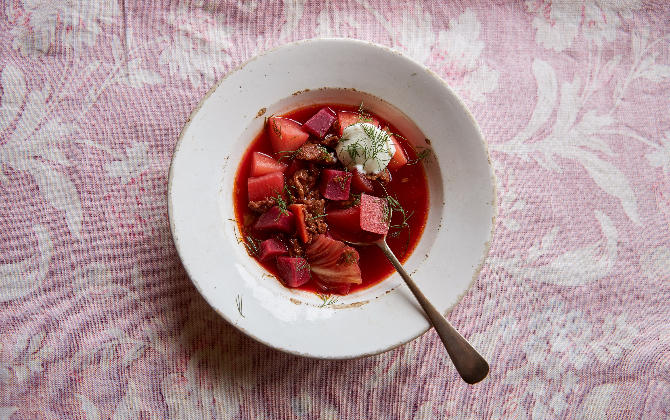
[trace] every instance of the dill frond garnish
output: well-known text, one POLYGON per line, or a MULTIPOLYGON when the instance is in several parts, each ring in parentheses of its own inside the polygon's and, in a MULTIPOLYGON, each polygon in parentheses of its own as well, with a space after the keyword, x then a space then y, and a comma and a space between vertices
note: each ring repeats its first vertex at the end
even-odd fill
POLYGON ((274 197, 273 198, 274 200, 279 209, 279 213, 276 219, 277 220, 279 220, 280 216, 283 215, 289 215, 288 205, 286 201, 281 195, 282 194, 278 194, 274 197))
POLYGON ((373 120, 370 114, 365 110, 363 102, 361 102, 357 111, 358 117, 359 122, 372 122, 373 120))
POLYGON ((320 154, 319 157, 320 160, 329 160, 331 156, 328 150, 324 146, 320 145, 317 146, 320 154))
POLYGON ((309 271, 311 269, 309 263, 305 260, 303 260, 296 268, 297 271, 299 272, 304 270, 308 270, 309 271))
POLYGON ((327 216, 327 213, 322 213, 324 214, 319 214, 307 217, 306 220, 309 221, 325 217, 327 216))
POLYGON ((418 163, 432 156, 432 150, 430 149, 424 149, 419 152, 418 153, 416 158, 411 160, 407 162, 407 165, 413 165, 418 163))
POLYGON ((353 160, 360 155, 362 155, 362 153, 364 149, 360 146, 359 142, 355 142, 348 145, 347 144, 346 151, 352 160, 353 160))
POLYGON ((289 204, 292 204, 295 200, 294 194, 292 193, 291 189, 295 189, 296 188, 295 186, 288 183, 284 183, 284 188, 283 190, 286 195, 288 199, 289 204))
POLYGON ((259 246, 260 241, 252 236, 250 235, 243 235, 243 242, 248 254, 251 256, 257 256, 259 252, 260 251, 259 246))
POLYGON ((415 211, 407 212, 397 199, 389 194, 384 185, 381 182, 380 184, 386 196, 387 205, 384 213, 385 223, 389 223, 389 230, 388 237, 398 237, 403 231, 407 230, 407 236, 406 249, 409 245, 411 235, 409 222, 415 211), (401 220, 397 223, 392 223, 394 214, 398 214, 401 216, 401 220))
POLYGON ((362 124, 362 128, 367 137, 371 140, 363 152, 363 157, 367 160, 376 160, 379 165, 379 154, 385 151, 387 155, 390 155, 389 139, 390 135, 386 132, 377 128, 370 124, 362 124))
POLYGON ((339 299, 335 296, 326 294, 317 293, 317 295, 322 301, 322 305, 321 303, 320 307, 323 307, 334 304, 339 299))
POLYGON ((342 190, 345 190, 347 181, 351 178, 351 177, 350 173, 346 175, 338 175, 334 177, 333 176, 333 181, 335 181, 342 190))
POLYGON ((244 319, 245 315, 243 313, 243 303, 241 295, 238 294, 236 298, 236 305, 239 313, 244 319))
POLYGON ((299 152, 300 148, 297 149, 293 151, 289 150, 280 151, 276 153, 279 155, 278 161, 287 160, 292 160, 298 152, 299 152))

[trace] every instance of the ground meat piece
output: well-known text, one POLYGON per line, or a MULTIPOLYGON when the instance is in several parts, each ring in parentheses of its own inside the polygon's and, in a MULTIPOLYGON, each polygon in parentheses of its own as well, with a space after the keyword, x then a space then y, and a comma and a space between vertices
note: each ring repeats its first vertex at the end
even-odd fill
POLYGON ((294 158, 297 159, 308 161, 318 162, 322 164, 335 164, 337 160, 333 152, 330 151, 323 146, 309 142, 308 142, 301 146, 298 150, 294 158))
POLYGON ((332 134, 327 134, 320 142, 322 145, 327 146, 333 148, 336 146, 340 139, 340 137, 336 135, 332 134))
POLYGON ((366 174, 365 177, 373 181, 375 180, 379 180, 381 182, 385 184, 389 183, 391 180, 391 175, 388 169, 384 169, 384 170, 376 174, 366 174))
POLYGON ((289 247, 288 245, 289 255, 292 257, 303 257, 304 255, 304 249, 302 245, 298 239, 294 237, 288 240, 289 247))
POLYGON ((302 203, 307 199, 314 199, 319 198, 319 194, 317 184, 319 173, 318 169, 314 167, 310 167, 305 169, 301 169, 295 172, 288 182, 290 191, 293 196, 296 203, 302 203))
POLYGON ((263 213, 265 212, 275 205, 275 200, 273 197, 269 197, 262 200, 256 201, 250 201, 248 204, 248 208, 252 211, 256 213, 263 213))
POLYGON ((305 222, 307 231, 314 235, 326 232, 328 227, 325 218, 325 199, 311 199, 305 201, 305 222))

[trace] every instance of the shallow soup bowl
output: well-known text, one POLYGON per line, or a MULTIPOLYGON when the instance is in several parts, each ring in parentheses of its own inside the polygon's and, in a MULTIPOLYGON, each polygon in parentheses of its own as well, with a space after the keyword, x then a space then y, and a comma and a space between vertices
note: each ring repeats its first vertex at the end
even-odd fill
POLYGON ((252 140, 263 130, 266 117, 310 105, 333 103, 345 105, 365 104, 365 108, 391 122, 416 149, 432 148, 432 157, 424 161, 429 190, 429 209, 426 227, 415 249, 404 265, 439 312, 447 314, 475 281, 487 252, 496 213, 495 184, 485 143, 477 124, 462 102, 439 77, 421 65, 388 48, 360 41, 340 39, 318 39, 289 44, 256 57, 222 79, 203 99, 184 126, 171 163, 168 189, 169 217, 174 242, 184 266, 195 286, 216 312, 241 331, 268 346, 297 355, 331 359, 345 359, 380 353, 412 340, 427 331, 430 325, 397 273, 372 286, 345 296, 325 296, 285 287, 246 253, 235 217, 233 197, 235 175, 242 156, 252 140))

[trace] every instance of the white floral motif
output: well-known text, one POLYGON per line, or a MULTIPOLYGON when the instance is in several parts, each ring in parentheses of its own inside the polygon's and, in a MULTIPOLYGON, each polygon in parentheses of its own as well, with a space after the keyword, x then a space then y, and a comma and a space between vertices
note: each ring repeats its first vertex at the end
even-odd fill
POLYGON ((217 75, 224 67, 233 61, 230 52, 234 46, 231 39, 233 28, 223 23, 223 16, 209 11, 186 7, 179 7, 169 15, 168 21, 176 33, 170 43, 161 53, 159 59, 160 64, 167 65, 170 72, 179 75, 182 79, 187 80, 194 86, 209 85, 213 83, 217 75))
MULTIPOLYGON (((162 77, 157 73, 141 66, 142 59, 138 56, 132 56, 137 49, 137 45, 132 28, 129 27, 126 31, 127 53, 124 53, 122 42, 118 36, 114 36, 111 43, 114 62, 114 66, 111 73, 115 76, 110 81, 137 88, 142 87, 146 84, 156 84, 162 82, 162 77)), ((161 41, 160 37, 157 41, 161 41)))
POLYGON ((86 417, 86 420, 100 420, 101 418, 100 412, 97 406, 86 396, 82 394, 75 393, 75 397, 80 402, 80 406, 86 417))
POLYGON ((495 91, 498 87, 499 75, 497 71, 489 67, 481 57, 485 44, 480 38, 481 25, 474 11, 469 8, 456 18, 451 20, 448 30, 441 30, 436 36, 432 26, 432 17, 417 4, 413 10, 405 10, 402 22, 402 29, 397 43, 401 49, 414 58, 441 70, 445 75, 454 90, 473 101, 482 102, 486 100, 485 94, 495 91))
POLYGON ((4 302, 24 297, 38 289, 47 274, 53 251, 53 245, 48 230, 42 225, 36 224, 33 229, 37 237, 38 245, 38 252, 34 255, 21 261, 13 263, 0 264, 0 302, 4 302))
POLYGON ((670 132, 665 132, 661 145, 656 146, 655 150, 647 154, 646 153, 646 158, 651 166, 656 167, 662 168, 665 175, 670 175, 670 132))
POLYGON ((494 257, 489 257, 489 264, 503 268, 521 279, 529 279, 539 282, 556 284, 564 286, 575 286, 585 284, 599 279, 610 273, 617 257, 617 242, 618 234, 611 219, 602 212, 596 211, 595 216, 600 223, 605 240, 601 241, 554 256, 554 243, 560 228, 555 227, 532 245, 528 250, 525 257, 519 254, 510 258, 494 257), (537 264, 541 257, 554 257, 549 263, 537 264))
POLYGON ((546 48, 561 52, 570 47, 581 30, 585 38, 600 44, 604 41, 614 41, 617 29, 621 23, 621 17, 628 16, 630 11, 639 9, 642 3, 638 0, 618 1, 596 0, 586 0, 580 5, 573 0, 528 0, 526 4, 527 10, 536 15, 532 23, 536 31, 536 42, 546 48))
POLYGON ((527 327, 528 332, 520 334, 526 337, 521 349, 525 354, 525 362, 519 368, 506 370, 502 383, 515 386, 517 401, 530 401, 531 418, 561 417, 568 406, 568 402, 578 383, 578 373, 594 362, 615 364, 621 359, 624 351, 633 348, 633 339, 638 335, 638 330, 631 326, 624 315, 607 315, 602 327, 598 328, 591 324, 580 310, 566 310, 565 304, 558 300, 550 300, 543 309, 531 316, 527 327), (526 383, 524 379, 529 376, 536 378, 526 383), (547 378, 541 381, 540 377, 547 378))
POLYGON ((13 38, 13 48, 18 50, 24 55, 39 55, 47 53, 51 49, 59 46, 59 40, 65 49, 78 49, 84 45, 93 46, 102 29, 102 24, 110 24, 121 13, 117 0, 87 1, 71 0, 48 2, 33 0, 21 0, 22 10, 15 9, 16 2, 12 1, 7 2, 5 11, 10 20, 18 21, 22 17, 26 18, 25 23, 13 25, 10 32, 13 38))
POLYGON ((561 168, 555 160, 554 156, 576 161, 583 166, 597 186, 619 199, 625 212, 634 223, 640 224, 636 198, 624 174, 611 163, 599 156, 612 156, 613 152, 601 136, 609 133, 606 129, 614 123, 611 114, 599 115, 593 110, 586 111, 579 119, 580 113, 590 93, 597 88, 598 79, 582 88, 581 80, 577 77, 571 82, 563 82, 560 91, 560 101, 556 110, 556 119, 551 131, 538 141, 527 143, 549 119, 555 108, 557 96, 558 84, 554 70, 547 62, 535 60, 532 67, 538 84, 538 101, 527 125, 512 140, 505 143, 492 145, 492 149, 517 156, 524 161, 534 160, 547 169, 556 172, 562 172, 561 168))
POLYGON ((640 265, 643 273, 650 279, 658 279, 664 281, 670 280, 670 248, 668 247, 662 246, 660 247, 650 249, 640 257, 640 265))
POLYGON ((108 176, 113 177, 120 177, 122 184, 127 184, 131 179, 139 177, 142 173, 148 169, 149 163, 147 154, 148 150, 148 144, 143 142, 136 142, 126 149, 126 154, 125 158, 107 163, 105 167, 108 176))
POLYGON ((517 182, 513 174, 506 174, 502 162, 493 160, 492 164, 498 176, 498 180, 504 185, 498 206, 499 214, 498 219, 509 231, 517 231, 522 228, 520 222, 513 217, 513 213, 523 210, 526 206, 526 202, 519 195, 517 188, 517 182))
POLYGON ((325 38, 332 37, 356 37, 357 31, 361 29, 361 24, 355 20, 354 15, 339 13, 337 9, 333 8, 331 0, 326 0, 323 5, 322 9, 317 17, 317 23, 315 29, 316 36, 325 38))
MULTIPOLYGON (((41 194, 52 207, 65 212, 68 227, 74 235, 80 236, 82 221, 82 211, 80 197, 75 185, 69 177, 57 169, 58 166, 69 165, 69 162, 57 144, 78 129, 74 123, 67 123, 52 111, 59 99, 56 94, 52 95, 51 85, 45 84, 42 88, 27 92, 23 74, 18 68, 9 65, 3 69, 0 77, 3 93, 0 104, 0 132, 9 131, 10 125, 16 119, 16 128, 7 135, 7 141, 0 145, 0 175, 4 166, 29 173, 37 184, 41 194)), ((5 176, 0 176, 0 182, 6 181, 5 176)))
POLYGON ((616 389, 616 384, 606 383, 593 388, 584 399, 580 407, 577 419, 582 420, 607 420, 607 412, 606 407, 609 407, 612 396, 616 389))
POLYGON ((484 42, 479 39, 481 27, 476 15, 469 7, 456 19, 451 21, 448 31, 440 31, 435 49, 434 60, 437 65, 446 69, 447 78, 453 84, 456 91, 476 102, 485 102, 485 94, 495 91, 498 87, 499 73, 495 70, 490 68, 480 57, 484 48, 484 42))
MULTIPOLYGON (((7 365, 1 367, 4 372, 5 380, 9 379, 9 370, 13 372, 17 382, 22 383, 26 381, 31 374, 36 374, 43 371, 43 362, 50 358, 53 353, 52 347, 45 341, 47 334, 45 331, 40 331, 34 334, 28 333, 19 336, 10 352, 10 356, 7 365)), ((0 380, 0 384, 4 381, 0 380)))
POLYGON ((0 420, 10 420, 12 416, 18 409, 18 407, 0 407, 0 420))

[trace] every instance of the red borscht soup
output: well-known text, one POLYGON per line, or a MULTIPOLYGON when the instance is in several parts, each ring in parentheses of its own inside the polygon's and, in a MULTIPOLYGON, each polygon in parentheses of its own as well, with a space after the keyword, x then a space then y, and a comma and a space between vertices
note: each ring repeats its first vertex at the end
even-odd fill
POLYGON ((248 147, 238 167, 234 186, 234 207, 243 242, 249 254, 286 286, 319 293, 346 294, 374 285, 390 275, 394 269, 377 246, 351 245, 343 241, 370 242, 385 235, 390 247, 402 263, 409 257, 419 240, 427 219, 429 201, 427 181, 422 161, 431 150, 415 150, 392 123, 359 107, 322 103, 267 118, 263 130, 248 147))

